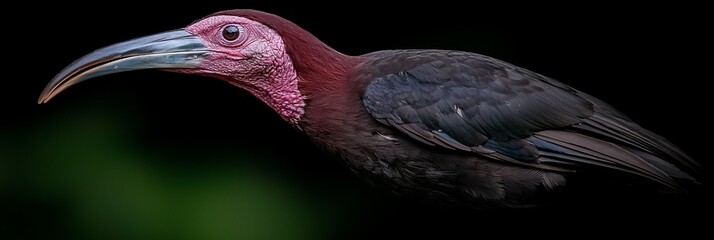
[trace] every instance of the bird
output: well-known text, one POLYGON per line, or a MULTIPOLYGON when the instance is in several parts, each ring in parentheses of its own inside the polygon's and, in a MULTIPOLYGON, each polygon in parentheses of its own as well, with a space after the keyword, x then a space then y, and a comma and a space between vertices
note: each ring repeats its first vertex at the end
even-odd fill
POLYGON ((370 183, 387 187, 398 194, 415 195, 450 204, 478 207, 499 207, 514 208, 540 205, 542 197, 560 193, 576 186, 572 182, 581 177, 593 178, 595 183, 606 186, 645 189, 660 193, 684 193, 701 184, 702 166, 665 138, 645 129, 611 106, 595 97, 551 78, 486 55, 458 50, 418 49, 383 50, 354 56, 339 52, 296 24, 280 16, 258 10, 238 9, 212 13, 183 28, 138 38, 101 48, 80 58, 59 72, 42 91, 37 103, 45 103, 67 88, 85 80, 120 72, 149 69, 206 76, 221 80, 248 92, 274 110, 285 122, 306 135, 317 146, 344 163, 350 171, 370 183))

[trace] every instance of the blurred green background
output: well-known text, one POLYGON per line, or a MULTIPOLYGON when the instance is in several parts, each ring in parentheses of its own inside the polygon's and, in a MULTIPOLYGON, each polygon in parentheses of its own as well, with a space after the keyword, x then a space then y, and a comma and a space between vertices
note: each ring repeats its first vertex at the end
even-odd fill
POLYGON ((270 162, 274 158, 291 156, 273 153, 266 149, 224 145, 180 146, 148 142, 137 129, 141 128, 136 112, 101 101, 89 104, 66 105, 59 111, 48 114, 30 128, 4 129, 2 141, 2 203, 19 215, 17 220, 38 228, 26 233, 39 236, 65 236, 71 239, 325 239, 339 232, 347 220, 339 216, 351 212, 349 206, 360 205, 356 196, 346 188, 333 188, 329 192, 310 186, 293 173, 270 162))
POLYGON ((708 64, 692 59, 712 42, 704 33, 705 14, 695 14, 705 8, 658 5, 628 7, 604 4, 585 7, 490 5, 479 1, 477 9, 463 4, 441 2, 437 5, 384 6, 361 2, 321 5, 296 2, 288 4, 272 1, 210 2, 165 5, 121 1, 84 9, 57 10, 30 6, 17 10, 40 23, 29 23, 25 18, 4 18, 10 53, 0 89, 0 195, 1 239, 302 239, 449 238, 453 236, 530 236, 552 231, 577 230, 592 235, 620 232, 641 234, 671 232, 685 238, 710 228, 711 208, 667 206, 608 209, 573 202, 566 208, 507 211, 477 211, 445 208, 391 194, 388 190, 366 184, 352 175, 341 163, 317 150, 308 140, 252 96, 232 86, 213 79, 153 71, 131 72, 108 76, 72 87, 47 104, 37 105, 35 100, 46 83, 60 70, 80 56, 102 46, 153 33, 182 27, 209 13, 230 8, 254 8, 272 12, 292 20, 345 54, 358 54, 390 48, 434 48, 467 50, 494 56, 557 79, 609 102, 645 127, 663 135, 709 167, 710 117, 703 113, 709 108, 709 88, 703 87, 708 64), (597 218, 606 218, 608 227, 592 227, 602 224, 597 218), (660 214, 676 214, 663 221, 660 214), (685 14, 675 19, 665 16, 685 14), (636 222, 647 226, 631 226, 636 222))

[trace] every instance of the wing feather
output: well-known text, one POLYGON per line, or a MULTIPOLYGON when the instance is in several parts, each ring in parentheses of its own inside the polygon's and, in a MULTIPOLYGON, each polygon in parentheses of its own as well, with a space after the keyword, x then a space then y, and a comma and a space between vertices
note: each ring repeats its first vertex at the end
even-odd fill
POLYGON ((469 152, 489 159, 527 167, 557 171, 571 171, 591 166, 622 172, 651 180, 673 190, 683 190, 674 179, 694 179, 688 172, 695 172, 700 166, 676 147, 659 136, 642 128, 604 102, 549 78, 495 59, 472 53, 448 51, 417 51, 386 52, 367 64, 367 69, 389 69, 385 71, 370 72, 367 77, 371 79, 365 90, 362 100, 367 110, 377 121, 397 129, 411 138, 427 145, 447 150, 469 152), (392 64, 398 61, 402 67, 384 67, 379 64, 392 64))

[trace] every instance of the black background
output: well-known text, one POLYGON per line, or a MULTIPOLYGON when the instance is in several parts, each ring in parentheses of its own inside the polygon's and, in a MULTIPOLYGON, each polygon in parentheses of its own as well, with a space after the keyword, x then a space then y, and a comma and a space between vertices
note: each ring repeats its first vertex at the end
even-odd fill
MULTIPOLYGON (((387 5, 371 2, 344 2, 320 5, 316 4, 236 1, 215 3, 208 1, 155 4, 106 1, 64 9, 16 9, 22 17, 4 17, 4 46, 0 130, 7 144, 47 116, 61 112, 64 104, 74 106, 96 102, 107 104, 108 109, 119 106, 130 108, 140 117, 142 138, 148 145, 178 150, 219 145, 240 148, 259 148, 275 154, 270 163, 307 185, 329 192, 333 188, 347 189, 368 203, 356 204, 359 214, 345 214, 340 217, 350 218, 348 227, 334 233, 334 238, 370 239, 380 237, 410 238, 428 236, 445 237, 465 234, 464 238, 480 238, 490 234, 548 237, 576 230, 575 236, 597 234, 610 237, 620 230, 629 235, 671 233, 687 236, 704 232, 712 219, 707 204, 702 201, 687 205, 602 206, 596 202, 570 203, 568 207, 522 210, 466 211, 440 208, 395 196, 360 181, 341 165, 318 151, 299 133, 286 124, 270 109, 245 92, 217 80, 157 71, 146 71, 117 74, 80 84, 62 93, 47 105, 36 105, 36 99, 44 86, 57 72, 80 56, 102 46, 157 32, 184 27, 199 18, 216 11, 235 8, 254 8, 277 14, 297 23, 337 50, 355 55, 383 49, 416 48, 458 49, 489 55, 554 78, 606 101, 646 128, 663 135, 706 166, 711 166, 710 155, 712 128, 709 86, 711 79, 711 24, 703 6, 593 4, 575 5, 538 5, 434 2, 387 5)), ((19 227, 53 225, 62 219, 60 210, 12 196, 24 191, 11 190, 4 192, 8 219, 19 227), (43 214, 48 207, 54 214, 48 218, 43 214)), ((6 171, 22 171, 23 156, 17 153, 6 171)), ((178 164, 199 167, 206 163, 181 159, 178 164)), ((23 173, 10 173, 9 190, 23 180, 11 178, 23 173)), ((60 231, 54 231, 51 236, 66 236, 60 231)), ((331 201, 328 194, 322 201, 331 201)))

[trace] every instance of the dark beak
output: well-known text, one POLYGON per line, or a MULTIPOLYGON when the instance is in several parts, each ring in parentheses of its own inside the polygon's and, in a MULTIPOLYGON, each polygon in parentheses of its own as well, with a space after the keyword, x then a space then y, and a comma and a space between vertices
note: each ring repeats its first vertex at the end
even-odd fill
POLYGON ((187 69, 197 67, 209 51, 200 38, 184 30, 174 30, 131 40, 102 48, 84 56, 68 66, 55 76, 45 88, 39 98, 38 103, 46 103, 53 97, 65 89, 75 84, 91 78, 121 72, 145 69, 187 69))

